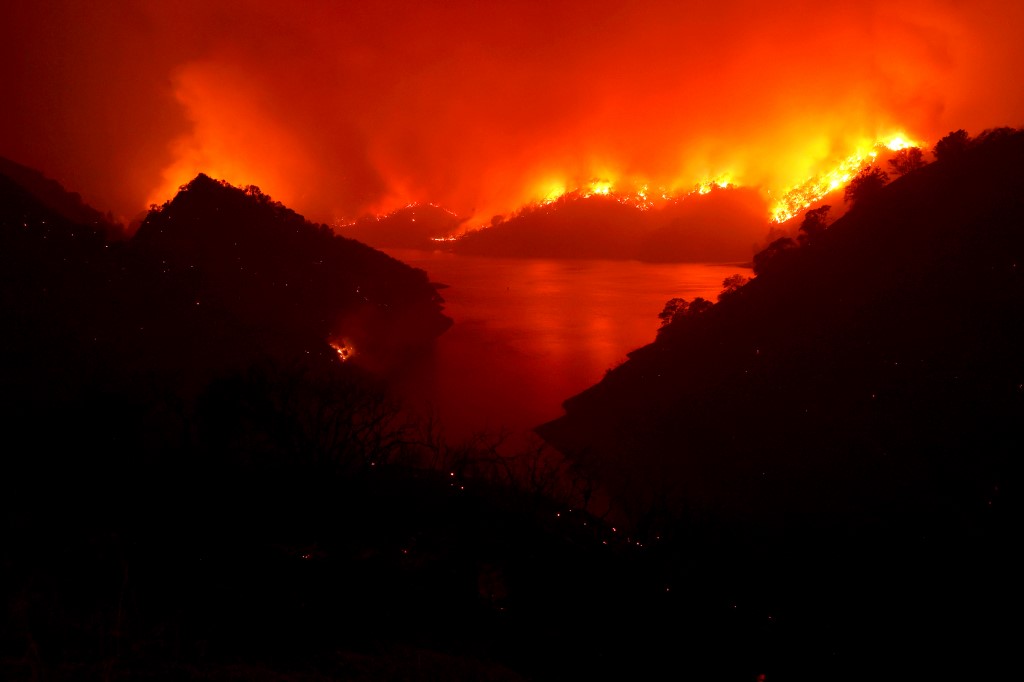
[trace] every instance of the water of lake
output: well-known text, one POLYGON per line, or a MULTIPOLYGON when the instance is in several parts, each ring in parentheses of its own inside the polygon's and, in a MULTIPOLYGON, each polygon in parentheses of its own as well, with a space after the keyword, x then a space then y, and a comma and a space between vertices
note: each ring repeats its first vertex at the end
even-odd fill
POLYGON ((455 323, 438 341, 433 359, 410 382, 410 392, 420 400, 420 410, 435 413, 452 441, 477 433, 527 433, 536 425, 562 415, 561 401, 600 381, 606 370, 624 361, 628 352, 653 341, 665 302, 674 297, 716 299, 725 278, 734 274, 750 275, 749 267, 732 264, 653 264, 634 261, 556 260, 460 256, 452 253, 391 249, 389 255, 426 271, 432 281, 449 285, 442 290, 446 312, 455 323))

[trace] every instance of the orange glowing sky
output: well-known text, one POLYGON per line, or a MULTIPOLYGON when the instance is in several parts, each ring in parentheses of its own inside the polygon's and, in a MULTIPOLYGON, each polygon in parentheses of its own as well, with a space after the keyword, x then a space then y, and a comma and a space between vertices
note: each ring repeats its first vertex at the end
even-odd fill
POLYGON ((369 212, 387 212, 413 201, 434 202, 482 224, 527 202, 598 179, 679 190, 718 176, 777 195, 875 140, 900 132, 929 146, 950 130, 1024 125, 1024 90, 1018 86, 1024 58, 1024 4, 1006 1, 816 2, 509 2, 305 2, 41 0, 7 7, 0 31, 2 106, 0 110, 0 155, 44 171, 97 207, 128 221, 152 203, 161 203, 199 171, 238 185, 254 184, 313 221, 333 223, 369 212))

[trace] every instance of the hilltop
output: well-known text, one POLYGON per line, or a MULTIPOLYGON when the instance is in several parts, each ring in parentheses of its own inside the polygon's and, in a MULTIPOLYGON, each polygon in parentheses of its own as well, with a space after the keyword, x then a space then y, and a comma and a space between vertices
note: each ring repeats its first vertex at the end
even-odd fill
POLYGON ((656 262, 749 262, 753 254, 766 243, 770 232, 765 201, 754 188, 714 187, 707 191, 650 205, 632 195, 568 193, 551 202, 528 205, 508 217, 496 216, 488 227, 467 232, 448 245, 455 253, 504 257, 622 259, 656 262))
POLYGON ((301 353, 325 347, 328 340, 350 347, 358 362, 379 369, 402 361, 404 356, 428 345, 452 323, 443 313, 443 299, 424 271, 411 267, 359 241, 335 234, 328 226, 313 224, 254 187, 237 188, 201 175, 183 187, 173 199, 148 214, 131 241, 132 258, 158 265, 166 275, 181 277, 183 285, 200 287, 194 293, 205 305, 223 310, 241 326, 248 346, 285 344, 286 352, 301 353))
POLYGON ((74 224, 85 226, 102 231, 108 238, 117 239, 124 236, 124 226, 116 222, 109 212, 105 214, 90 206, 83 200, 80 194, 66 190, 60 183, 34 169, 0 156, 0 175, 5 183, 12 183, 51 213, 74 224))
POLYGON ((913 667, 914 677, 959 672, 982 678, 1011 650, 998 622, 1016 609, 1010 556, 1018 535, 1016 459, 1024 448, 1020 429, 1024 408, 1024 132, 998 128, 858 199, 840 219, 800 240, 781 241, 755 259, 755 278, 723 291, 717 302, 677 301, 667 309, 666 323, 651 343, 634 351, 596 385, 564 402, 565 415, 536 429, 542 437, 608 488, 616 511, 633 524, 680 534, 720 558, 722 575, 749 574, 791 622, 804 622, 807 650, 861 651, 859 664, 839 653, 834 665, 845 672, 886 659, 913 667), (916 645, 904 640, 905 632, 914 631, 916 645))
POLYGON ((345 344, 360 357, 358 362, 378 368, 394 363, 445 331, 452 321, 443 314, 443 300, 424 273, 362 243, 335 235, 326 225, 314 225, 253 187, 237 188, 200 174, 173 198, 150 211, 130 239, 109 239, 96 211, 83 206, 76 212, 50 207, 72 204, 51 198, 75 196, 58 192, 56 182, 34 183, 49 188, 49 202, 38 200, 39 192, 19 183, 23 175, 0 175, 4 190, 3 227, 7 313, 24 319, 4 342, 21 346, 19 365, 33 366, 28 352, 55 344, 45 365, 63 356, 75 358, 69 364, 92 366, 100 356, 137 371, 203 378, 201 373, 245 364, 259 357, 335 356, 328 343, 345 344))
POLYGON ((465 220, 448 211, 432 204, 412 204, 382 216, 365 216, 348 224, 337 226, 336 231, 343 235, 360 241, 377 248, 395 248, 428 249, 438 248, 438 239, 442 240, 458 231, 465 220))
POLYGON ((1024 278, 1024 208, 1024 133, 1003 130, 980 138, 961 158, 939 160, 896 179, 805 241, 785 240, 755 257, 755 278, 722 294, 717 304, 682 306, 648 346, 635 350, 599 384, 565 401, 565 416, 538 428, 544 438, 623 486, 649 487, 698 507, 765 520, 785 513, 855 515, 885 504, 913 505, 951 495, 982 504, 998 485, 1016 437, 1012 419, 1021 408, 1024 278))

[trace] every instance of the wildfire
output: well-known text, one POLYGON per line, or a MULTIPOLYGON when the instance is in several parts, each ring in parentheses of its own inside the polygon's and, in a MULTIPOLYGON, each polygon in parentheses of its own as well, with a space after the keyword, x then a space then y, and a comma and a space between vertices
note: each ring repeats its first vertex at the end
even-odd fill
MULTIPOLYGON (((771 202, 769 217, 772 222, 782 223, 796 216, 831 193, 844 188, 861 169, 875 161, 879 155, 921 145, 902 132, 875 140, 863 146, 825 170, 786 189, 779 195, 770 188, 764 188, 769 197, 779 196, 771 202)), ((606 178, 593 179, 588 183, 570 189, 570 184, 558 181, 549 182, 538 194, 544 198, 534 203, 543 206, 570 199, 587 199, 593 197, 607 197, 642 210, 648 210, 659 204, 675 202, 693 195, 705 195, 717 188, 739 187, 743 184, 735 180, 733 173, 723 173, 713 177, 708 177, 692 185, 688 192, 660 187, 653 191, 647 182, 619 182, 606 178)))
POLYGON ((690 192, 680 193, 660 186, 653 194, 648 183, 617 183, 608 179, 594 180, 582 187, 570 189, 564 184, 554 184, 541 201, 535 202, 540 205, 548 205, 568 199, 588 199, 592 197, 605 197, 613 199, 619 203, 629 205, 644 211, 651 209, 657 204, 672 202, 693 194, 706 194, 717 188, 724 188, 734 185, 728 174, 712 179, 707 179, 695 184, 690 192))
POLYGON ((917 147, 921 145, 900 133, 877 141, 868 149, 860 149, 839 162, 831 168, 786 191, 772 206, 771 217, 773 222, 780 223, 787 221, 826 196, 848 184, 860 170, 874 161, 883 149, 893 152, 912 147, 917 147))
POLYGON ((697 184, 692 193, 703 195, 710 193, 714 188, 726 188, 733 184, 727 175, 714 179, 706 179, 697 184))
POLYGON ((725 188, 738 185, 732 179, 730 174, 723 174, 713 178, 707 178, 693 185, 689 191, 681 193, 661 186, 652 192, 650 185, 644 182, 619 183, 606 179, 595 179, 583 186, 570 189, 563 183, 551 183, 543 199, 534 203, 543 206, 571 199, 588 199, 592 197, 604 197, 613 199, 619 203, 632 206, 645 212, 656 206, 678 201, 692 195, 705 195, 717 188, 725 188))
POLYGON ((919 144, 908 140, 901 135, 895 135, 885 142, 879 143, 892 151, 898 151, 907 148, 920 146, 919 144))
POLYGON ((534 203, 544 206, 568 199, 588 199, 592 197, 604 197, 613 199, 619 203, 631 205, 641 210, 646 210, 654 206, 649 197, 649 186, 645 184, 639 184, 630 188, 619 188, 616 182, 608 179, 595 179, 581 187, 569 189, 567 184, 559 182, 551 183, 543 199, 534 203))

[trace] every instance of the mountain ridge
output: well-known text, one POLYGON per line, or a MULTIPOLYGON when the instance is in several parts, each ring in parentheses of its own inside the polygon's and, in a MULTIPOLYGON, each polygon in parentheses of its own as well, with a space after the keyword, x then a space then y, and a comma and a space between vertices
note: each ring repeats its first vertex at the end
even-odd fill
POLYGON ((965 158, 935 162, 890 183, 876 196, 857 204, 813 240, 801 247, 776 250, 755 278, 708 309, 675 316, 651 344, 635 350, 601 382, 564 402, 565 415, 536 429, 546 441, 618 486, 627 498, 649 484, 676 501, 749 519, 776 509, 778 518, 818 512, 853 518, 861 507, 912 506, 910 499, 937 505, 942 495, 968 495, 980 505, 1005 473, 1006 444, 1015 442, 1005 419, 1023 409, 1016 388, 1024 379, 1013 341, 1024 342, 1024 293, 1018 263, 1024 268, 1024 240, 1018 227, 1022 220, 1024 135, 1014 130, 981 137, 965 158), (1007 439, 969 470, 976 490, 953 492, 956 464, 968 465, 957 451, 973 439, 1007 439), (833 465, 843 473, 818 480, 819 470, 833 465), (930 461, 926 442, 944 453, 930 461), (989 419, 972 400, 995 411, 989 419), (929 408, 938 420, 929 435, 929 408), (802 434, 802 424, 813 425, 813 434, 802 434), (684 481, 673 492, 665 481, 684 481), (921 477, 941 477, 920 486, 921 477))

